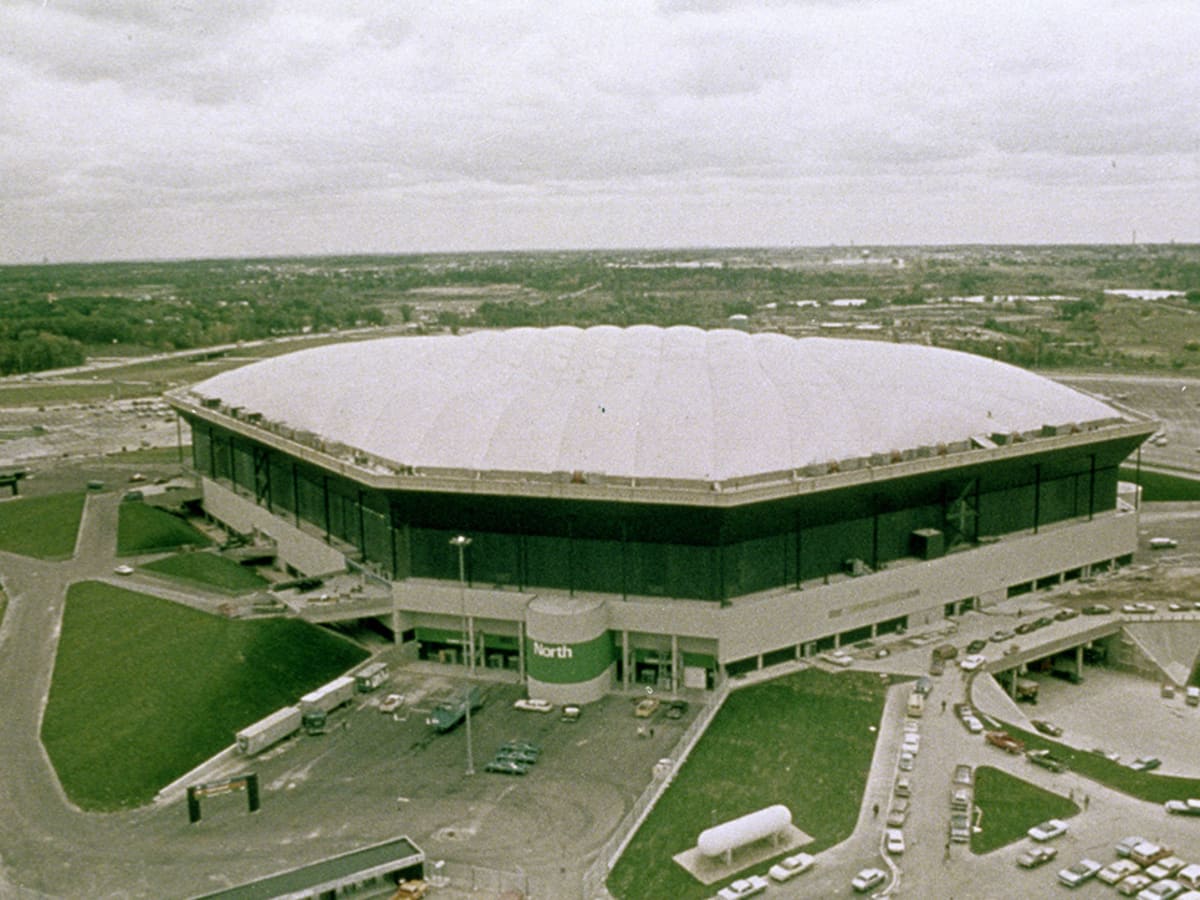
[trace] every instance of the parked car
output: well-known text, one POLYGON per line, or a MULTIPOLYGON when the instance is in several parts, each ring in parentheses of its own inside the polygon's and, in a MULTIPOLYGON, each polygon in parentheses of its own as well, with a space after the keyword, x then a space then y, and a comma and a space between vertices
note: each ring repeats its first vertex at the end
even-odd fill
POLYGON ((1076 887, 1094 877, 1101 869, 1102 865, 1094 860, 1085 858, 1071 866, 1059 871, 1057 877, 1059 882, 1069 887, 1076 887))
POLYGON ((1152 841, 1143 841, 1131 849, 1129 858, 1143 867, 1147 867, 1171 855, 1173 850, 1163 845, 1152 841))
POLYGON ((116 566, 113 570, 115 574, 124 576, 133 575, 134 570, 131 566, 124 564, 116 566))
POLYGON ((1021 753, 1024 749, 1024 742, 1010 735, 1004 731, 989 731, 984 735, 986 742, 1011 754, 1016 754, 1021 753))
POLYGON ((887 876, 885 872, 877 868, 866 868, 859 871, 851 881, 851 887, 857 893, 864 893, 871 890, 884 882, 887 876))
POLYGON ((499 749, 502 751, 510 750, 514 750, 537 755, 541 754, 541 746, 526 740, 507 740, 499 749))
POLYGON ((380 703, 379 708, 380 712, 385 714, 392 713, 404 703, 404 694, 390 693, 380 703))
POLYGON ((1124 896, 1135 896, 1152 883, 1151 879, 1143 873, 1136 873, 1127 877, 1116 885, 1116 889, 1118 893, 1124 896))
POLYGON ((902 830, 898 828, 887 828, 885 832, 885 849, 887 853, 894 855, 904 854, 905 849, 905 842, 902 830))
POLYGON ((960 786, 953 789, 951 793, 950 806, 952 811, 961 812, 968 812, 971 805, 972 795, 971 788, 964 786, 960 786))
POLYGON ((950 818, 950 840, 955 843, 965 843, 969 841, 971 832, 971 828, 968 814, 964 813, 953 813, 950 818))
POLYGON ((844 651, 839 649, 822 654, 822 659, 836 666, 845 668, 853 665, 853 658, 844 651))
POLYGON ((739 879, 719 891, 717 896, 722 900, 740 900, 765 892, 770 883, 763 876, 753 875, 746 878, 739 879))
POLYGON ((1117 860, 1104 867, 1097 875, 1098 880, 1109 885, 1114 885, 1128 877, 1141 871, 1140 866, 1126 858, 1117 860))
POLYGON ((1017 856, 1017 865, 1023 868, 1036 868, 1054 859, 1057 855, 1057 848, 1049 845, 1038 845, 1029 848, 1017 856))
POLYGON ((679 699, 670 701, 664 715, 669 719, 680 719, 687 712, 689 705, 687 701, 679 699))
POLYGON ((978 718, 973 715, 964 715, 962 719, 963 724, 971 734, 978 734, 983 732, 983 724, 978 718))
POLYGON ((976 653, 967 656, 962 659, 959 664, 961 669, 965 671, 973 671, 978 669, 988 661, 984 655, 976 653))
POLYGON ((515 748, 501 748, 496 752, 495 759, 516 762, 527 766, 535 764, 539 758, 538 754, 524 750, 515 748))
POLYGON ((806 872, 815 865, 815 857, 807 853, 801 853, 785 858, 771 867, 768 872, 769 877, 778 882, 783 882, 806 872))
POLYGON ((1056 737, 1062 735, 1062 728, 1048 721, 1039 719, 1035 719, 1030 722, 1038 732, 1049 736, 1056 737))
POLYGON ((973 770, 971 766, 966 764, 958 764, 955 768, 953 778, 953 782, 956 784, 969 786, 973 785, 973 770))
POLYGON ((1085 615, 1102 615, 1112 613, 1111 607, 1105 604, 1089 604, 1091 605, 1084 606, 1081 611, 1085 615))
POLYGON ((1051 751, 1044 749, 1027 750, 1026 757, 1029 762, 1040 766, 1054 773, 1061 773, 1067 769, 1066 763, 1050 754, 1051 751))
POLYGON ((921 676, 916 680, 914 687, 914 691, 923 695, 927 695, 933 690, 933 682, 927 676, 921 676))
POLYGON ((1058 819, 1052 819, 1041 823, 1031 828, 1027 831, 1027 835, 1035 841, 1044 842, 1060 836, 1066 833, 1068 829, 1068 825, 1065 821, 1058 819))
POLYGON ((1168 800, 1164 805, 1167 812, 1172 814, 1193 815, 1200 815, 1200 799, 1193 798, 1185 800, 1168 800))
MULTIPOLYGON (((1186 890, 1182 884, 1174 879, 1164 878, 1153 882, 1137 894, 1138 900, 1172 900, 1186 890)), ((1147 872, 1147 877, 1151 877, 1147 872)))
POLYGON ((1185 860, 1173 855, 1171 855, 1160 860, 1145 869, 1145 874, 1155 880, 1169 878, 1173 878, 1186 864, 1185 860))
POLYGON ((919 752, 920 742, 919 734, 915 732, 908 732, 903 735, 902 749, 907 752, 911 753, 915 755, 919 752))
POLYGON ((1118 857, 1125 858, 1129 857, 1133 849, 1141 844, 1147 843, 1146 839, 1140 836, 1129 836, 1118 842, 1114 847, 1114 851, 1118 857))
POLYGON ((484 768, 486 772, 509 775, 525 775, 528 770, 528 766, 522 763, 512 759, 500 758, 496 758, 485 764, 484 768))
POLYGON ((581 718, 582 712, 582 708, 577 705, 569 704, 563 706, 560 716, 560 721, 564 722, 573 723, 577 722, 581 718))
POLYGON ((898 765, 899 770, 903 772, 911 772, 915 764, 915 756, 910 752, 905 751, 900 754, 898 765))
POLYGON ((1177 547, 1177 540, 1167 537, 1153 537, 1149 539, 1149 545, 1151 549, 1171 549, 1177 547))
POLYGON ((1009 629, 998 629, 991 634, 989 640, 994 643, 1001 643, 1005 641, 1010 640, 1014 637, 1014 631, 1009 629))
POLYGON ((1054 614, 1053 618, 1058 621, 1064 621, 1072 619, 1076 617, 1080 614, 1079 611, 1069 607, 1065 607, 1060 609, 1054 614))
POLYGON ((659 699, 654 697, 646 697, 639 700, 636 704, 634 710, 634 716, 641 718, 647 718, 651 717, 660 705, 659 699))
POLYGON ((1129 763, 1129 768, 1138 771, 1150 771, 1156 769, 1161 766, 1161 760, 1156 757, 1150 756, 1142 756, 1129 763))
POLYGON ((966 647, 966 654, 977 654, 987 646, 987 641, 982 639, 975 639, 968 643, 966 647))
POLYGON ((911 778, 907 776, 899 776, 894 783, 894 796, 906 798, 911 797, 912 791, 912 785, 911 778))
POLYGON ((515 709, 535 712, 548 713, 552 711, 554 707, 550 702, 543 699, 527 698, 522 698, 515 701, 513 705, 515 709))
POLYGON ((945 662, 941 656, 935 655, 931 657, 929 672, 930 676, 940 676, 944 674, 945 662))
POLYGON ((910 801, 906 798, 895 798, 893 801, 886 818, 886 825, 893 827, 899 827, 903 826, 906 820, 910 805, 910 801))
POLYGON ((1156 612, 1156 608, 1153 604, 1145 602, 1136 602, 1122 605, 1121 612, 1128 614, 1147 614, 1156 612))

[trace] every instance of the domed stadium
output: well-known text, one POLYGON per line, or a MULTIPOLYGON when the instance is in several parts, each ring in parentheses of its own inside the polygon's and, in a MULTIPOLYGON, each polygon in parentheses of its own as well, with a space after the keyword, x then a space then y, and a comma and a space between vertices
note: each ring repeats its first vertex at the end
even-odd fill
POLYGON ((170 395, 193 433, 193 465, 203 481, 206 511, 229 528, 274 539, 281 563, 306 576, 359 568, 388 583, 394 607, 389 624, 414 655, 455 665, 514 669, 536 695, 557 702, 585 702, 623 685, 710 687, 723 677, 937 621, 1026 590, 1118 565, 1137 547, 1136 511, 1119 497, 1118 465, 1155 429, 1079 392, 1012 366, 963 353, 910 345, 697 328, 607 327, 514 330, 346 343, 301 351, 230 371, 170 395))

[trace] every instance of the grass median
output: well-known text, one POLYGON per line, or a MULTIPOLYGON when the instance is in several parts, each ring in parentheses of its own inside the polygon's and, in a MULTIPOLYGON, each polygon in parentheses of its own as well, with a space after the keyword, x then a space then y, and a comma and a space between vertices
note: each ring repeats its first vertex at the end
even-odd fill
POLYGON ((979 822, 980 831, 972 834, 970 845, 973 853, 982 854, 1010 844, 1024 837, 1029 828, 1052 818, 1065 819, 1078 813, 1080 808, 1067 797, 1048 791, 1001 770, 987 766, 980 766, 975 773, 974 803, 982 812, 979 822))
MULTIPOLYGON (((715 886, 702 886, 672 860, 673 855, 693 847, 702 829, 780 802, 790 808, 795 825, 815 839, 805 850, 815 852, 840 842, 853 832, 874 749, 887 688, 877 674, 853 672, 831 674, 811 669, 732 692, 660 801, 641 826, 607 880, 609 890, 620 900, 655 900, 666 897, 685 899, 712 896, 715 886)), ((765 870, 767 864, 757 864, 754 871, 765 870)))
POLYGON ((100 582, 80 582, 69 588, 49 698, 42 725, 42 739, 68 797, 85 810, 109 810, 145 804, 165 785, 232 743, 235 732, 351 668, 368 654, 345 639, 298 620, 231 621, 100 582))
POLYGON ((31 557, 50 560, 69 559, 74 553, 86 495, 82 491, 28 498, 20 497, 0 502, 0 550, 31 557))

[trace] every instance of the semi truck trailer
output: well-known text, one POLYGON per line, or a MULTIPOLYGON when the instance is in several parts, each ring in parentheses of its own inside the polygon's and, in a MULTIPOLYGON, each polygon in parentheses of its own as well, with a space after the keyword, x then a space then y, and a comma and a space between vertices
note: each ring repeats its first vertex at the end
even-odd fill
POLYGON ((289 706, 278 710, 261 720, 236 733, 236 741, 238 749, 243 755, 254 755, 298 731, 302 723, 302 713, 298 706, 289 706))

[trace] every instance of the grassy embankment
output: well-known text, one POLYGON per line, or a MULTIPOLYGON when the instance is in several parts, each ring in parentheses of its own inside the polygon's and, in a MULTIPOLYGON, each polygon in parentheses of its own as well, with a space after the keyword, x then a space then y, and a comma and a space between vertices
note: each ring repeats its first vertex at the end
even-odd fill
POLYGON ((118 556, 126 556, 167 551, 182 546, 206 547, 212 544, 210 540, 186 521, 161 509, 135 501, 124 501, 120 506, 118 521, 117 552, 118 556))
POLYGON ((139 568, 186 582, 207 589, 214 589, 230 594, 242 594, 264 589, 269 586, 269 582, 254 571, 234 561, 210 552, 193 552, 174 555, 144 564, 139 568))
MULTIPOLYGON (((780 802, 790 807, 795 825, 815 839, 805 850, 818 851, 837 843, 853 832, 874 749, 886 688, 875 674, 846 672, 832 675, 814 669, 733 691, 671 785, 636 834, 609 877, 608 888, 618 899, 711 897, 716 886, 705 888, 671 860, 673 855, 692 847, 702 829, 780 802)), ((755 866, 755 871, 766 870, 766 863, 755 866)))
POLYGON ((110 810, 148 803, 159 789, 232 743, 235 732, 350 668, 368 655, 359 647, 323 629, 293 619, 231 621, 100 582, 81 582, 69 589, 49 699, 42 726, 42 739, 69 798, 84 809, 110 810))

